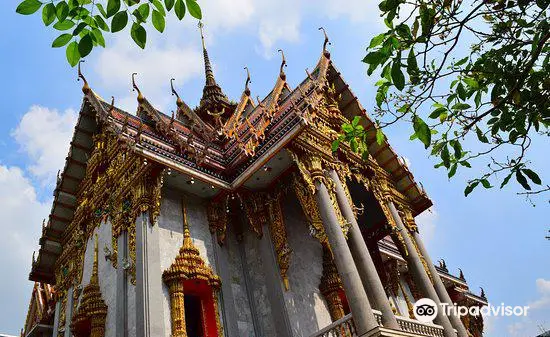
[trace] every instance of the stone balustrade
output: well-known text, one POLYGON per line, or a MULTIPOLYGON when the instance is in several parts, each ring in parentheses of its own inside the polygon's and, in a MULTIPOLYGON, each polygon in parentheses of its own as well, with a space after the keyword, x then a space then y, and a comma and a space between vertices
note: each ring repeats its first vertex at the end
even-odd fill
MULTIPOLYGON (((435 337, 444 337, 444 329, 439 325, 428 323, 424 323, 400 316, 396 316, 397 321, 402 331, 420 336, 435 337)), ((356 331, 351 313, 336 321, 312 335, 309 337, 357 337, 356 331)), ((378 323, 381 326, 382 315, 378 310, 372 310, 378 323)))

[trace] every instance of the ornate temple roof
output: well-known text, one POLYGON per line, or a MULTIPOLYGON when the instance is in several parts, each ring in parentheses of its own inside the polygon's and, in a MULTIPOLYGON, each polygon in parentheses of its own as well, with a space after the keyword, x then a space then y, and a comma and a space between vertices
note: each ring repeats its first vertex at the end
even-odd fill
POLYGON ((376 142, 376 127, 333 63, 326 46, 329 39, 325 39, 323 51, 312 72, 307 72, 304 80, 293 89, 287 82, 284 70, 287 63, 282 51, 282 61, 272 90, 262 99, 256 98, 256 104, 249 87, 250 77, 248 71, 244 89, 238 104, 231 103, 215 80, 206 48, 203 43, 206 81, 201 102, 197 108, 191 109, 180 97, 172 85, 177 112, 170 117, 154 107, 140 90, 134 74, 133 85, 137 95, 137 110, 135 115, 117 108, 114 97, 109 103, 94 93, 79 70, 79 76, 83 81, 83 101, 64 168, 58 178, 51 213, 42 234, 38 258, 33 264, 30 279, 53 283, 53 266, 62 249, 61 244, 64 232, 72 219, 76 208, 79 185, 85 174, 87 162, 93 148, 92 136, 99 131, 99 126, 110 129, 122 140, 131 141, 133 152, 182 174, 192 177, 212 186, 214 191, 233 191, 239 189, 275 155, 307 127, 309 122, 304 116, 320 102, 316 91, 327 82, 332 84, 336 96, 340 97, 338 107, 342 114, 350 120, 357 116, 363 116, 363 126, 368 132, 367 142, 370 155, 369 162, 381 168, 412 207, 413 215, 417 215, 430 207, 432 203, 422 188, 415 181, 412 174, 385 139, 381 145, 376 142))

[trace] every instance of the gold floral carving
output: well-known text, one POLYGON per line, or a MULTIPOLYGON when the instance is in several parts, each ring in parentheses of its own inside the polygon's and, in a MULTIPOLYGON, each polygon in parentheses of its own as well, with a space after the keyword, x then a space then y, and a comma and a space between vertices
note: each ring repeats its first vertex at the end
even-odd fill
POLYGON ((96 234, 94 249, 94 257, 92 273, 89 284, 83 289, 81 302, 77 312, 73 317, 71 323, 71 329, 77 337, 80 336, 79 331, 79 326, 87 321, 88 321, 91 326, 91 332, 90 337, 104 337, 105 333, 105 324, 108 308, 103 299, 102 296, 99 284, 98 271, 98 240, 96 234))
POLYGON ((216 235, 218 243, 221 245, 223 244, 225 239, 227 227, 229 221, 228 202, 227 198, 224 198, 223 201, 218 200, 210 202, 208 206, 207 213, 209 224, 209 228, 212 235, 216 235))
POLYGON ((332 321, 335 321, 345 316, 342 302, 339 294, 343 291, 343 285, 334 262, 333 255, 327 242, 322 245, 323 249, 323 271, 319 288, 320 292, 324 297, 328 305, 332 321))
POLYGON ((269 205, 269 198, 267 194, 263 193, 252 193, 245 198, 244 203, 244 207, 246 215, 250 225, 250 229, 257 234, 258 238, 263 236, 263 229, 264 225, 268 225, 270 220, 269 205))
POLYGON ((307 188, 305 183, 296 175, 294 175, 292 182, 293 187, 300 204, 303 212, 307 219, 309 223, 309 227, 311 235, 316 238, 322 243, 328 241, 326 235, 317 204, 313 194, 309 188, 307 188))
POLYGON ((84 177, 80 184, 77 199, 77 206, 62 242, 63 252, 56 262, 55 272, 56 286, 58 290, 67 290, 71 285, 81 283, 86 242, 98 225, 109 220, 112 226, 112 252, 111 261, 116 268, 116 257, 118 253, 117 238, 125 229, 129 234, 129 250, 132 263, 129 269, 131 280, 135 285, 135 221, 142 212, 149 211, 149 218, 151 225, 155 223, 160 211, 160 194, 162 186, 162 169, 154 164, 148 164, 144 158, 134 153, 132 144, 121 140, 117 132, 105 127, 102 131, 93 136, 94 147, 88 160, 84 177))
POLYGON ((286 290, 289 290, 289 280, 287 275, 290 264, 290 257, 292 250, 289 245, 288 242, 287 234, 284 222, 280 199, 282 194, 278 193, 269 200, 269 210, 270 218, 269 227, 273 244, 275 249, 281 277, 286 290))

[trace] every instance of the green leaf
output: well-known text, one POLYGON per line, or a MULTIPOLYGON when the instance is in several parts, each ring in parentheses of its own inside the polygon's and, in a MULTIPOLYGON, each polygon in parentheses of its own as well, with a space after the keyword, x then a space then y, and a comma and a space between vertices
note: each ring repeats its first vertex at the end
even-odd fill
POLYGON ((52 46, 53 48, 57 48, 65 46, 72 38, 73 37, 71 34, 65 33, 67 34, 63 34, 58 37, 53 41, 52 46))
POLYGON ((69 13, 69 8, 66 2, 64 1, 60 2, 56 5, 56 15, 59 21, 64 21, 67 17, 69 13))
POLYGON ((516 180, 522 185, 524 189, 529 190, 531 190, 531 188, 528 183, 526 178, 525 177, 521 172, 522 171, 518 170, 516 172, 516 180))
POLYGON ((162 33, 164 31, 165 27, 165 19, 163 15, 159 12, 156 10, 154 10, 152 16, 152 21, 153 25, 158 31, 162 33))
POLYGON ((453 177, 456 173, 457 169, 457 165, 455 162, 451 167, 451 168, 448 173, 448 177, 449 179, 453 177))
POLYGON ((506 184, 508 184, 509 181, 512 176, 513 173, 510 173, 503 181, 500 186, 501 190, 506 184))
POLYGON ((73 36, 78 36, 87 26, 88 28, 88 24, 84 22, 81 22, 73 31, 73 36))
POLYGON ((347 123, 342 125, 342 130, 347 133, 349 133, 353 132, 354 129, 352 125, 347 123))
POLYGON ((16 12, 23 15, 29 15, 35 13, 42 6, 42 2, 41 2, 37 0, 26 0, 22 2, 21 2, 16 9, 16 12))
POLYGON ((522 169, 522 172, 529 177, 530 180, 534 183, 538 185, 541 185, 542 182, 540 178, 537 173, 529 169, 522 169))
POLYGON ((331 146, 332 152, 336 152, 337 151, 339 147, 340 141, 341 140, 337 139, 336 140, 332 142, 331 146))
POLYGON ((471 168, 471 166, 469 162, 464 160, 465 161, 460 161, 459 163, 463 166, 469 168, 471 168))
POLYGON ((361 119, 361 117, 359 116, 355 116, 353 120, 352 121, 352 125, 354 128, 357 127, 357 126, 359 123, 361 119))
POLYGON ((446 144, 442 147, 442 150, 440 156, 443 162, 445 167, 449 168, 450 166, 450 155, 449 150, 446 144))
POLYGON ((185 15, 186 9, 185 2, 184 4, 183 0, 176 0, 174 8, 176 15, 179 20, 182 20, 185 15))
POLYGON ((126 11, 121 11, 116 14, 113 18, 111 22, 111 32, 114 33, 123 30, 126 26, 128 22, 128 15, 126 11))
POLYGON ((476 181, 474 182, 469 184, 465 189, 464 194, 466 198, 478 185, 479 183, 479 181, 476 181))
POLYGON ((463 80, 470 88, 474 89, 474 90, 479 88, 479 84, 476 79, 465 77, 467 78, 463 78, 463 80))
POLYGON ((163 5, 160 1, 161 0, 153 0, 152 2, 158 12, 163 16, 167 15, 163 5))
POLYGON ((69 63, 73 68, 79 61, 81 57, 80 56, 79 51, 78 44, 76 41, 72 41, 67 47, 66 52, 66 56, 69 63))
POLYGON ((369 48, 373 48, 379 45, 385 40, 386 34, 387 33, 384 33, 380 34, 371 39, 370 43, 369 48))
POLYGON ((464 57, 464 58, 460 60, 454 64, 457 68, 458 67, 464 64, 468 61, 469 57, 464 57))
POLYGON ((202 14, 200 6, 199 6, 195 0, 186 0, 187 7, 189 11, 190 14, 195 18, 199 20, 203 19, 202 18, 202 14))
POLYGON ((43 7, 42 16, 43 21, 46 26, 48 26, 54 22, 56 18, 56 9, 54 4, 52 3, 48 3, 43 7))
POLYGON ((132 25, 131 32, 131 36, 134 41, 140 48, 144 49, 146 45, 146 41, 147 37, 146 30, 139 24, 135 23, 132 25))
POLYGON ((105 40, 102 33, 99 29, 95 28, 92 31, 92 38, 93 40, 96 44, 105 48, 105 40))
POLYGON ((93 43, 91 35, 88 33, 81 39, 78 45, 78 50, 81 58, 85 57, 92 51, 93 47, 93 43))
POLYGON ((429 116, 429 118, 434 119, 439 118, 441 114, 446 113, 447 109, 443 107, 440 107, 433 111, 429 116))
POLYGON ((401 70, 400 53, 398 53, 398 55, 394 61, 392 65, 391 72, 392 79, 394 84, 397 89, 401 91, 404 88, 405 84, 405 78, 402 71, 401 70))
POLYGON ((490 183, 487 179, 481 179, 480 183, 481 182, 483 186, 483 187, 487 189, 492 188, 491 184, 490 183))
POLYGON ((480 141, 483 143, 489 143, 489 141, 488 139, 476 125, 476 133, 479 140, 480 141))
POLYGON ((424 143, 426 149, 430 146, 431 140, 431 134, 430 130, 428 126, 420 117, 416 116, 414 116, 413 121, 413 127, 416 134, 422 143, 424 143))
POLYGON ((457 160, 461 158, 462 156, 462 147, 459 141, 457 140, 453 142, 453 146, 455 157, 457 160))
POLYGON ((74 22, 69 19, 66 20, 57 22, 57 23, 53 25, 54 28, 61 31, 71 29, 75 24, 74 22))
POLYGON ((350 141, 350 145, 352 152, 356 153, 358 148, 358 143, 356 138, 352 138, 350 141))
POLYGON ((174 7, 175 1, 176 0, 164 0, 165 4, 167 10, 169 11, 174 7))
POLYGON ((376 140, 378 145, 382 145, 383 141, 384 143, 385 136, 381 129, 379 127, 376 131, 376 140))
POLYGON ((133 12, 133 14, 140 22, 145 23, 147 20, 149 16, 150 10, 149 3, 145 3, 141 5, 133 12))
POLYGON ((414 55, 414 51, 411 47, 411 49, 407 58, 407 71, 410 77, 413 84, 416 84, 418 81, 418 76, 419 70, 415 54, 414 55))
POLYGON ((111 31, 110 30, 109 27, 102 17, 98 15, 96 15, 95 14, 94 19, 98 27, 99 28, 107 32, 111 31))
POLYGON ((108 0, 107 5, 107 18, 109 18, 113 16, 118 13, 121 7, 121 0, 108 0))
POLYGON ((457 103, 451 107, 453 108, 451 109, 456 110, 462 110, 469 109, 471 106, 469 104, 465 103, 457 103))
POLYGON ((104 7, 101 3, 96 4, 97 7, 103 17, 107 17, 107 13, 104 7))

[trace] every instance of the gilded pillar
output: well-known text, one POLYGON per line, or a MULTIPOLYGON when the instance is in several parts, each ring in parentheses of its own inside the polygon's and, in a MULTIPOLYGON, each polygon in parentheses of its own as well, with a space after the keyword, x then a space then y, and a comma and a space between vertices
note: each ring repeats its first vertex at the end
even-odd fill
MULTIPOLYGON (((406 249, 405 259, 407 260, 407 264, 415 282, 418 286, 423 296, 432 299, 441 308, 441 302, 433 285, 431 280, 419 255, 416 247, 410 235, 409 231, 405 226, 391 198, 389 198, 387 202, 387 206, 391 213, 391 215, 395 224, 392 235, 396 244, 401 246, 402 251, 406 249)), ((456 337, 457 335, 448 317, 440 310, 435 320, 439 324, 444 327, 444 337, 456 337)))
POLYGON ((362 284, 368 294, 373 301, 375 305, 382 313, 382 324, 386 327, 396 330, 401 330, 399 325, 391 308, 383 286, 360 229, 351 205, 348 194, 345 190, 343 184, 335 170, 330 170, 329 175, 335 186, 337 201, 344 217, 350 225, 348 243, 356 265, 361 278, 362 284))
POLYGON ((345 316, 345 314, 341 298, 340 297, 340 292, 343 291, 343 286, 335 264, 332 253, 326 242, 323 246, 323 271, 319 288, 327 303, 330 315, 333 322, 345 316))
MULTIPOLYGON (((423 257, 423 260, 431 275, 435 290, 441 301, 441 302, 446 303, 449 305, 454 305, 448 293, 446 288, 441 279, 424 245, 418 232, 412 231, 411 233, 412 239, 416 245, 420 255, 423 257)), ((468 333, 465 327, 465 324, 461 321, 459 317, 453 313, 449 317, 450 321, 453 326, 457 331, 459 337, 468 337, 468 333)))
POLYGON ((168 281, 170 300, 170 308, 172 327, 172 332, 171 336, 176 337, 187 337, 186 328, 185 318, 184 297, 184 293, 183 280, 175 279, 168 281))

